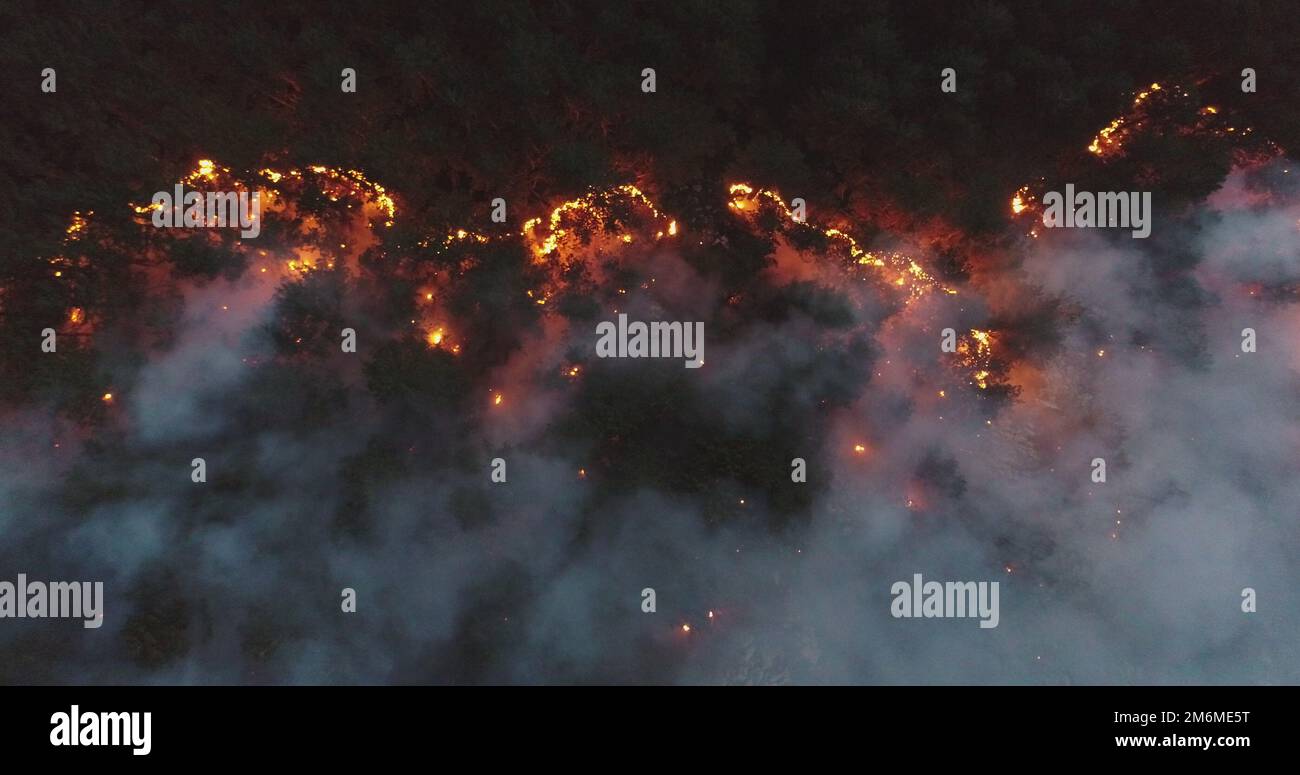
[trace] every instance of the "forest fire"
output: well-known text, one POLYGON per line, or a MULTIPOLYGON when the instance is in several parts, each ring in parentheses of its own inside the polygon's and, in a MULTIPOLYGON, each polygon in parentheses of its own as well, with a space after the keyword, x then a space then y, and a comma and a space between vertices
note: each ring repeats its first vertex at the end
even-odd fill
POLYGON ((1189 113, 1194 105, 1192 93, 1180 85, 1166 87, 1157 82, 1135 93, 1129 112, 1115 118, 1099 131, 1087 147, 1089 153, 1104 160, 1123 154, 1126 141, 1139 131, 1173 131, 1181 135, 1205 134, 1222 137, 1227 135, 1246 136, 1254 132, 1250 127, 1239 129, 1221 118, 1219 108, 1211 105, 1202 106, 1189 113), (1156 126, 1153 114, 1157 111, 1181 111, 1188 115, 1188 121, 1156 126))
MULTIPOLYGON (((220 165, 212 159, 199 159, 195 168, 180 179, 180 184, 213 188, 224 184, 235 190, 256 190, 262 195, 263 201, 272 203, 271 210, 278 211, 285 209, 282 184, 300 187, 307 182, 316 185, 328 201, 333 202, 350 199, 374 208, 374 212, 386 227, 392 227, 396 214, 396 204, 384 187, 368 180, 364 173, 357 170, 332 168, 321 165, 310 165, 304 169, 292 168, 283 171, 270 168, 259 169, 251 176, 236 175, 229 167, 220 165), (270 185, 251 182, 257 178, 264 178, 270 185)), ((129 208, 137 215, 146 216, 159 207, 156 202, 145 205, 129 204, 129 208)), ((292 272, 314 267, 314 262, 298 261, 292 272)), ((368 226, 373 227, 373 222, 367 222, 368 226)))
MULTIPOLYGON (((1158 83, 1152 83, 1148 88, 1137 93, 1132 104, 1132 111, 1126 116, 1117 117, 1099 131, 1087 148, 1090 153, 1102 157, 1114 154, 1120 150, 1124 136, 1134 129, 1141 127, 1141 116, 1135 115, 1150 96, 1161 91, 1163 87, 1158 83)), ((1180 90, 1182 97, 1187 95, 1180 90)))
MULTIPOLYGON (((679 236, 681 229, 678 219, 669 217, 638 187, 627 183, 608 190, 591 192, 557 205, 546 218, 536 217, 526 220, 518 234, 527 241, 538 263, 546 263, 570 238, 585 242, 615 226, 615 242, 626 245, 634 242, 634 235, 625 228, 634 225, 625 219, 637 208, 645 212, 650 222, 664 224, 654 232, 655 240, 679 236)), ((955 296, 957 291, 940 283, 916 261, 899 253, 869 251, 862 248, 854 237, 835 227, 816 228, 804 223, 777 192, 742 183, 730 184, 728 206, 740 212, 755 212, 761 200, 770 203, 793 225, 816 229, 827 239, 842 246, 853 264, 884 272, 890 285, 907 289, 910 300, 935 290, 955 296)), ((383 185, 372 182, 361 171, 310 165, 303 169, 291 168, 283 171, 262 167, 257 174, 274 185, 313 177, 332 202, 348 196, 376 208, 387 228, 392 226, 396 217, 396 204, 383 185)), ((210 159, 200 159, 196 168, 182 179, 188 184, 217 183, 232 171, 210 159)), ((335 262, 311 254, 311 250, 300 250, 298 257, 284 262, 290 273, 298 274, 322 267, 332 269, 335 262)), ((494 237, 462 227, 447 234, 439 243, 444 249, 461 242, 488 244, 494 237)), ((262 191, 279 208, 285 207, 282 189, 272 187, 262 191)), ((529 292, 538 306, 544 306, 555 289, 529 292)), ((68 234, 79 234, 85 227, 85 219, 77 214, 68 234)), ((155 206, 130 205, 137 214, 148 214, 155 206)), ((245 185, 234 177, 229 182, 237 188, 245 185)), ((573 258, 564 258, 559 265, 568 266, 573 258)), ((433 293, 428 292, 425 300, 433 300, 433 293)))
MULTIPOLYGON (((600 283, 613 279, 594 258, 618 251, 637 256, 634 248, 678 237, 684 231, 678 218, 666 214, 641 188, 630 184, 586 193, 553 206, 547 215, 527 219, 519 230, 490 235, 465 226, 448 231, 442 238, 426 240, 419 245, 464 256, 454 268, 436 275, 412 274, 411 298, 416 302, 411 324, 428 349, 459 355, 464 341, 452 342, 452 317, 443 302, 456 297, 455 280, 474 263, 476 248, 507 240, 522 246, 545 280, 525 291, 530 303, 552 315, 553 301, 568 288, 566 270, 582 263, 600 283)), ((368 245, 365 237, 345 230, 341 239, 324 240, 326 225, 317 214, 299 213, 301 194, 311 184, 340 207, 354 210, 367 229, 394 226, 398 206, 387 190, 358 171, 311 165, 302 168, 260 169, 247 182, 211 159, 201 159, 183 181, 200 186, 259 187, 267 197, 271 216, 300 218, 296 244, 271 279, 301 282, 317 271, 355 265, 355 256, 368 245)), ((781 235, 799 235, 832 249, 849 277, 874 280, 906 305, 932 294, 957 295, 958 291, 941 282, 915 259, 901 253, 865 249, 851 233, 850 226, 836 227, 805 218, 776 191, 741 182, 726 186, 728 211, 756 226, 775 215, 781 235)), ((952 364, 974 392, 1004 386, 1008 367, 998 352, 999 333, 986 328, 971 328, 959 336, 952 364)), ((1103 160, 1122 154, 1125 140, 1148 125, 1143 117, 1155 100, 1186 93, 1154 85, 1134 98, 1135 116, 1121 117, 1101 131, 1088 151, 1103 160)), ((1034 212, 1040 200, 1033 187, 1025 184, 1009 200, 1013 217, 1034 212)), ((76 212, 67 227, 65 239, 68 244, 86 239, 92 213, 76 212)), ((69 326, 84 326, 90 318, 81 304, 65 308, 69 326)), ((865 442, 850 442, 851 457, 877 461, 878 455, 865 442)), ((57 276, 85 259, 58 256, 49 260, 57 276)), ((926 510, 926 494, 913 488, 906 495, 909 510, 926 510)), ((560 374, 572 384, 584 373, 579 363, 560 366, 560 374)), ((504 391, 493 388, 488 391, 488 407, 495 410, 505 406, 504 391)), ((257 272, 264 276, 276 258, 260 250, 257 272)), ((1199 111, 1204 121, 1217 120, 1221 111, 1211 106, 1199 111)), ((616 294, 624 297, 638 286, 621 281, 616 294)), ((148 216, 151 206, 130 205, 136 216, 148 216)), ((953 383, 948 388, 926 393, 948 400, 953 383)), ((236 243, 231 249, 248 253, 250 247, 236 243)), ((111 405, 113 394, 105 392, 100 401, 111 405)), ((642 289, 653 287, 653 278, 639 284, 642 289)), ((695 228, 694 233, 708 234, 708 228, 695 228)), ((1098 359, 1108 353, 1094 350, 1098 359)), ((585 467, 577 478, 586 479, 585 467)), ((301 335, 291 340, 302 345, 301 335)))
POLYGON ((1018 215, 1028 209, 1034 200, 1033 196, 1030 192, 1028 186, 1022 186, 1015 194, 1011 201, 1011 210, 1013 215, 1018 215))
MULTIPOLYGON (((1213 138, 1239 140, 1254 137, 1253 127, 1237 127, 1214 105, 1198 105, 1196 95, 1189 89, 1179 85, 1166 85, 1156 82, 1135 92, 1127 112, 1114 118, 1098 131, 1086 148, 1089 157, 1107 164, 1117 161, 1127 155, 1127 146, 1138 136, 1165 136, 1205 139, 1213 138)), ((1041 177, 1037 183, 1021 186, 1012 196, 1010 202, 1011 215, 1016 218, 1026 213, 1037 216, 1041 211, 1040 201, 1046 182, 1041 177)), ((1242 145, 1236 143, 1233 155, 1240 163, 1256 163, 1280 154, 1282 150, 1274 144, 1266 141, 1242 145)), ((1030 236, 1038 237, 1037 229, 1030 231, 1030 236)))
MULTIPOLYGON (((678 218, 667 216, 641 188, 628 184, 566 200, 552 209, 547 217, 530 217, 519 231, 494 237, 466 228, 454 229, 436 244, 445 250, 455 245, 470 248, 502 239, 522 238, 537 266, 546 268, 546 284, 525 291, 533 304, 543 308, 570 282, 564 269, 602 249, 598 243, 602 238, 607 249, 635 244, 637 232, 652 234, 655 241, 678 237, 683 232, 678 218)), ((188 184, 205 186, 258 187, 269 203, 267 211, 272 218, 300 217, 299 241, 272 280, 303 280, 316 271, 333 271, 343 257, 351 261, 361 247, 348 248, 363 238, 355 236, 337 241, 327 250, 315 236, 323 227, 316 215, 299 213, 299 191, 310 182, 331 201, 350 209, 356 207, 368 230, 380 223, 390 227, 397 215, 396 203, 383 186, 370 181, 362 172, 315 165, 284 169, 260 168, 251 177, 251 184, 212 159, 203 158, 182 180, 188 184)), ((767 207, 777 214, 786 229, 804 229, 819 236, 842 252, 851 278, 855 269, 866 270, 861 279, 876 278, 882 286, 900 290, 905 305, 935 291, 954 296, 957 291, 942 284, 915 260, 901 253, 866 250, 843 229, 806 223, 778 192, 736 182, 727 187, 729 209, 744 217, 755 218, 767 207)), ((449 290, 445 284, 427 277, 419 294, 422 303, 412 321, 427 347, 458 355, 464 342, 452 342, 445 321, 448 312, 433 302, 449 290)), ((974 330, 964 337, 958 351, 958 365, 970 375, 970 383, 983 390, 992 383, 992 337, 986 332, 974 330)), ((77 213, 68 229, 67 240, 79 239, 89 227, 87 217, 77 213)), ((74 306, 67 312, 69 325, 81 325, 88 319, 82 306, 74 306)), ((136 216, 146 216, 154 208, 129 205, 136 216)), ((576 364, 565 372, 574 381, 581 371, 576 364)), ((246 253, 252 248, 237 242, 229 248, 246 253)), ((501 406, 503 395, 494 392, 491 405, 501 406)), ((60 256, 52 260, 66 266, 73 263, 60 256)), ((265 250, 257 250, 258 259, 270 258, 265 250)), ((256 273, 266 276, 268 267, 261 265, 256 273)), ((865 454, 866 448, 859 444, 855 454, 865 454)), ((650 289, 653 277, 640 285, 650 289)), ((295 336, 291 341, 300 345, 303 338, 295 336)), ((419 244, 432 247, 428 239, 419 244)))
POLYGON ((0 260, 1 564, 50 578, 105 580, 104 625, 96 635, 34 621, 0 627, 0 682, 500 685, 977 683, 1295 682, 1285 588, 1300 544, 1278 507, 1295 501, 1298 358, 1300 180, 1294 159, 1242 159, 1297 140, 1290 14, 1270 0, 1236 13, 1205 3, 1164 12, 1111 3, 1088 11, 981 3, 962 8, 888 0, 871 11, 831 2, 802 17, 765 7, 604 9, 410 4, 373 14, 249 4, 232 35, 227 11, 197 4, 183 13, 28 14, 11 32, 19 61, 5 213, 18 216, 0 260), (1002 628, 893 616, 890 586, 919 572, 947 587, 1001 585, 1002 628), (1236 599, 1245 586, 1260 590, 1260 614, 1236 599), (238 229, 211 204, 233 201, 238 229))
MULTIPOLYGON (((559 249, 566 237, 576 235, 589 237, 599 228, 608 229, 611 225, 622 224, 622 218, 614 215, 614 209, 621 204, 638 207, 647 211, 653 223, 666 219, 656 206, 637 186, 626 184, 606 191, 592 191, 582 197, 564 202, 554 208, 545 222, 545 234, 538 233, 544 219, 539 217, 531 218, 524 223, 521 235, 530 242, 534 255, 539 262, 543 262, 559 249)), ((676 220, 670 220, 666 227, 667 236, 677 235, 676 220)), ((632 234, 624 232, 617 237, 624 245, 633 241, 632 234)), ((657 235, 662 237, 666 231, 660 230, 657 235)))
POLYGON ((789 228, 805 228, 813 230, 844 249, 854 265, 882 271, 888 283, 894 286, 908 289, 907 300, 911 301, 934 291, 956 296, 957 291, 942 284, 913 259, 899 253, 869 251, 862 248, 854 237, 835 227, 818 228, 807 223, 774 191, 756 188, 746 183, 733 183, 728 190, 732 197, 728 204, 734 211, 748 214, 757 212, 764 200, 786 219, 789 228))
POLYGON ((981 391, 988 388, 992 378, 991 365, 993 354, 994 336, 992 332, 972 328, 968 333, 959 338, 956 350, 960 366, 971 374, 971 380, 981 391))

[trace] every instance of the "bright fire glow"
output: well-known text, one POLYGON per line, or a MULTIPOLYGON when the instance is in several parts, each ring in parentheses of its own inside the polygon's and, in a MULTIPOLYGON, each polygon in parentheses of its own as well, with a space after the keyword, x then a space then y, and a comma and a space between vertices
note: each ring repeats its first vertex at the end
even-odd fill
POLYGON ((992 375, 990 368, 995 337, 992 332, 972 328, 967 335, 963 335, 957 345, 956 351, 959 358, 959 365, 972 374, 972 381, 979 389, 988 389, 992 375))
POLYGON ((858 265, 883 273, 886 281, 897 287, 908 289, 908 302, 933 291, 937 291, 956 296, 957 291, 942 284, 913 259, 898 253, 887 253, 864 250, 854 238, 839 229, 831 227, 820 228, 804 223, 776 192, 765 189, 757 189, 746 183, 735 183, 728 188, 732 198, 728 204, 733 210, 744 212, 756 211, 763 201, 770 203, 789 221, 799 226, 814 229, 846 249, 850 259, 858 265))

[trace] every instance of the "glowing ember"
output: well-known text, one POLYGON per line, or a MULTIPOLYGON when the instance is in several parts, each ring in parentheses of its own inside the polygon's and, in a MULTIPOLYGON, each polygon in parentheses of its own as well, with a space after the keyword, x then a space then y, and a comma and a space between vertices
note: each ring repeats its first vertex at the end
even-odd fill
MULTIPOLYGON (((1088 153, 1094 153, 1098 156, 1104 156, 1113 151, 1118 151, 1122 139, 1121 135, 1116 135, 1126 123, 1126 116, 1120 116, 1101 129, 1088 145, 1088 153)), ((1162 86, 1153 82, 1150 89, 1138 92, 1134 99, 1134 112, 1155 92, 1160 91, 1162 86)), ((1127 118, 1127 122, 1132 122, 1132 118, 1127 118)))
POLYGON ((1030 188, 1026 185, 1021 187, 1014 195, 1011 201, 1011 208, 1013 215, 1018 215, 1028 209, 1034 198, 1030 192, 1030 188))
POLYGON ((965 370, 972 374, 971 380, 979 389, 987 389, 991 381, 992 375, 991 367, 994 342, 995 338, 993 332, 976 329, 971 329, 968 335, 963 335, 956 348, 959 364, 965 370))
MULTIPOLYGON (((1119 151, 1123 140, 1127 134, 1129 127, 1138 125, 1140 118, 1131 114, 1127 116, 1121 116, 1113 120, 1105 127, 1100 130, 1088 147, 1089 152, 1098 156, 1106 156, 1119 151)), ((1161 91, 1163 87, 1158 83, 1153 83, 1148 89, 1140 91, 1135 97, 1132 105, 1133 113, 1137 112, 1144 102, 1153 94, 1161 91)))
POLYGON ((80 212, 75 212, 72 217, 70 225, 66 229, 67 240, 77 241, 86 228, 88 223, 87 216, 93 215, 93 211, 89 211, 84 217, 80 212))

